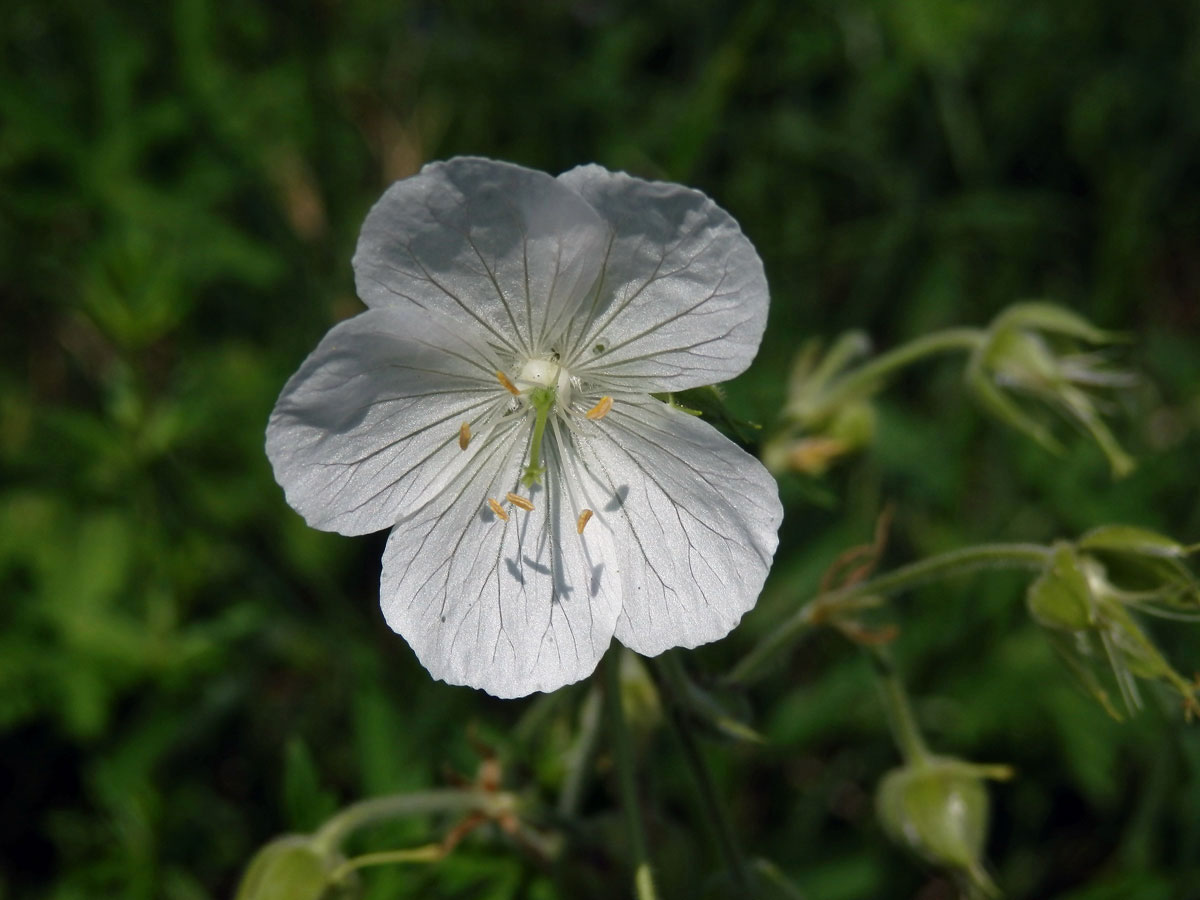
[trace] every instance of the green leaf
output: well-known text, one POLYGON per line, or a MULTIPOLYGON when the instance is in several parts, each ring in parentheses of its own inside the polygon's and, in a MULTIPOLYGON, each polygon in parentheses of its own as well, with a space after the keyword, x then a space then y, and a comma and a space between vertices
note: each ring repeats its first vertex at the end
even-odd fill
POLYGON ((285 751, 283 779, 283 801, 289 825, 300 831, 312 831, 335 812, 338 804, 335 795, 322 788, 320 776, 307 745, 301 737, 293 737, 288 743, 285 751))

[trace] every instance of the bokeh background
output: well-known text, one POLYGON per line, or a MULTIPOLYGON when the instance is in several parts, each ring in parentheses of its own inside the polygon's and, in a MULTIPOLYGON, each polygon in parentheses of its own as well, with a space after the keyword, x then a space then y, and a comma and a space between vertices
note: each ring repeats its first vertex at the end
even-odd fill
MULTIPOLYGON (((586 161, 701 187, 737 217, 764 257, 774 301, 762 355, 729 392, 734 411, 770 426, 783 400, 789 362, 802 340, 864 328, 882 349, 946 325, 980 325, 1016 299, 1051 298, 1131 337, 1115 358, 1145 378, 1112 405, 1114 427, 1141 467, 1115 484, 1100 453, 1077 435, 1064 459, 1047 454, 978 411, 961 385, 961 360, 935 361, 907 373, 882 396, 875 444, 822 479, 784 477, 787 516, 776 566, 760 605, 729 639, 685 658, 700 679, 721 672, 809 594, 839 551, 868 539, 881 506, 895 505, 887 565, 984 540, 1049 540, 1117 520, 1200 540, 1200 6, 1192 1, 865 0, 622 3, 327 0, 313 4, 8 0, 0 34, 0 898, 192 898, 230 897, 244 862, 272 834, 312 828, 337 807, 362 796, 448 784, 448 771, 474 772, 471 733, 499 749, 511 784, 552 797, 584 687, 507 704, 431 681, 379 615, 376 582, 383 536, 353 539, 313 532, 285 505, 262 452, 264 424, 279 388, 332 322, 358 311, 349 263, 361 219, 385 186, 430 160, 470 152, 557 172, 586 161)), ((990 859, 1011 897, 1200 898, 1200 732, 1153 690, 1140 717, 1117 724, 1072 684, 1024 612, 1021 578, 984 573, 901 599, 896 653, 937 750, 1017 766, 1019 778, 996 789, 990 859)), ((873 783, 897 761, 866 663, 841 637, 815 634, 740 700, 768 744, 703 743, 746 849, 773 859, 812 900, 954 897, 951 883, 886 843, 872 810, 873 783)), ((441 865, 370 872, 367 897, 619 897, 628 887, 613 789, 602 771, 588 791, 576 876, 540 870, 498 837, 477 836, 441 865)), ((709 835, 695 823, 671 735, 652 729, 643 736, 652 843, 664 898, 712 891, 709 835)), ((1176 626, 1154 633, 1184 673, 1200 665, 1196 629, 1176 626)), ((385 828, 377 846, 413 845, 437 836, 426 821, 385 828)))

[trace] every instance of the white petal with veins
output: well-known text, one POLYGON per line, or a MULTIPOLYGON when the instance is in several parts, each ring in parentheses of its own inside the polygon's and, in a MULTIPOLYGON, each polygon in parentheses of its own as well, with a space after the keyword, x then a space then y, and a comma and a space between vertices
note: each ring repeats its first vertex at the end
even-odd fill
POLYGON ((458 443, 462 422, 468 422, 478 441, 485 433, 483 422, 498 405, 494 355, 482 342, 470 340, 470 328, 415 309, 372 309, 335 326, 286 385, 270 418, 266 451, 289 502, 314 527, 350 535, 368 533, 391 527, 401 516, 415 508, 466 463, 458 443))
POLYGON ((765 329, 768 291, 761 259, 734 219, 702 193, 679 185, 646 181, 589 164, 561 174, 558 180, 578 191, 610 223, 613 241, 606 255, 602 288, 593 295, 585 329, 570 338, 586 363, 580 374, 595 368, 608 383, 646 392, 674 391, 724 381, 742 372, 754 357, 765 329))
POLYGON ((610 516, 625 552, 623 609, 615 637, 635 651, 652 656, 674 646, 694 647, 726 635, 756 602, 776 547, 782 511, 775 482, 760 463, 696 417, 647 398, 637 402, 618 402, 599 425, 598 436, 581 449, 591 469, 602 474, 618 501, 611 504, 610 516))
POLYGON ((593 522, 584 535, 578 534, 572 496, 597 495, 599 484, 590 480, 564 485, 559 458, 549 456, 546 484, 531 491, 532 512, 510 508, 507 521, 500 521, 480 499, 491 495, 503 498, 519 476, 529 435, 514 431, 479 454, 452 485, 393 529, 384 553, 381 598, 386 621, 410 643, 423 665, 438 679, 481 688, 500 698, 552 690, 590 675, 611 641, 621 601, 621 558, 603 521, 593 522))
POLYGON ((550 334, 557 333, 583 301, 600 268, 609 230, 594 208, 568 187, 547 174, 508 164, 473 158, 461 158, 425 166, 417 176, 394 183, 367 215, 353 260, 359 296, 371 307, 411 305, 482 327, 494 343, 513 352, 529 352, 550 334))

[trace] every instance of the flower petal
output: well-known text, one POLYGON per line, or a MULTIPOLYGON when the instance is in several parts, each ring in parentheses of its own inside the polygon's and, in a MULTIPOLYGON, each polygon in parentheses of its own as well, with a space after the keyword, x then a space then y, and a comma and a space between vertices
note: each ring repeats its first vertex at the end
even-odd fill
POLYGON ((603 522, 595 522, 579 535, 571 493, 578 495, 581 484, 567 487, 561 475, 562 462, 551 440, 546 441, 547 486, 526 493, 535 508, 529 512, 502 502, 517 483, 528 451, 529 431, 514 429, 474 458, 450 487, 393 529, 385 551, 380 593, 385 619, 408 642, 431 675, 452 684, 469 685, 506 698, 555 689, 591 674, 611 640, 620 606, 621 576, 611 534, 603 522), (486 502, 490 496, 507 506, 507 520, 497 517, 486 502))
POLYGON ((412 305, 482 327, 493 343, 513 355, 549 352, 548 335, 557 334, 588 294, 602 263, 609 232, 601 218, 580 196, 548 174, 485 159, 463 157, 427 165, 416 175, 393 184, 367 215, 353 260, 359 296, 371 307, 412 305))
POLYGON ((312 527, 353 535, 388 528, 446 484, 480 447, 473 443, 465 454, 458 445, 461 424, 468 421, 478 434, 508 397, 495 378, 495 353, 465 327, 412 307, 370 310, 334 326, 285 386, 272 413, 267 430, 266 451, 289 503, 312 527))
POLYGON ((607 512, 624 550, 623 607, 615 635, 627 648, 652 656, 674 646, 693 647, 725 636, 757 600, 775 550, 782 511, 776 483, 761 464, 700 419, 653 400, 621 399, 598 425, 595 436, 580 444, 585 463, 612 487, 619 499, 607 512))
POLYGON ((608 222, 615 234, 607 256, 601 285, 582 312, 580 328, 571 330, 571 367, 576 375, 594 371, 612 386, 645 392, 680 390, 726 380, 744 371, 757 351, 767 319, 768 291, 761 259, 734 219, 700 192, 674 184, 646 181, 589 164, 561 174, 558 180, 581 194, 608 222))

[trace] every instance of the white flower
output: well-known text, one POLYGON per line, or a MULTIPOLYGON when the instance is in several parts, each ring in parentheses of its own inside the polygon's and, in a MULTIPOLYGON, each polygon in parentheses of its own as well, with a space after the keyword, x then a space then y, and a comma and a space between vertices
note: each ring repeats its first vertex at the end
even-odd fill
POLYGON ((458 158, 431 165, 389 189, 366 218, 354 259, 357 289, 369 310, 334 327, 283 389, 267 429, 267 452, 289 502, 313 527, 353 535, 391 528, 383 560, 381 602, 388 625, 405 637, 432 676, 508 698, 554 689, 591 674, 613 637, 646 656, 720 639, 754 606, 774 552, 782 513, 776 485, 762 465, 701 420, 649 396, 726 380, 744 370, 755 354, 765 325, 768 297, 761 261, 733 219, 699 192, 585 165, 558 176, 484 159, 458 158))

